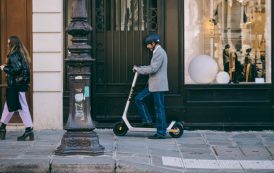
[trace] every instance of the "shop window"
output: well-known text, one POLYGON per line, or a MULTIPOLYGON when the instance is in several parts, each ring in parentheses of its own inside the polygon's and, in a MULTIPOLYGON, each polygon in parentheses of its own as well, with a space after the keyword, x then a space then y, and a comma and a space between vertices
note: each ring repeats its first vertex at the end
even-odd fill
POLYGON ((271 83, 271 6, 271 0, 184 0, 184 21, 185 77, 185 84, 215 84, 219 83, 236 84, 271 83))

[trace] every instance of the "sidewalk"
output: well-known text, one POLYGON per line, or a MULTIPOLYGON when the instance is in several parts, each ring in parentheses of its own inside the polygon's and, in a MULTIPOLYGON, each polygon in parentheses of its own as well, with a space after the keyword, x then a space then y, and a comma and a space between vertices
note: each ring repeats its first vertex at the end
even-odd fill
POLYGON ((172 138, 157 140, 148 139, 147 137, 153 133, 142 133, 128 132, 126 136, 120 137, 115 136, 111 129, 96 129, 99 139, 100 144, 105 147, 105 155, 95 157, 89 156, 57 156, 53 154, 54 150, 59 146, 64 131, 60 130, 49 130, 35 131, 35 141, 17 142, 15 138, 23 133, 23 130, 8 129, 6 140, 0 142, 0 173, 62 173, 93 173, 97 172, 104 173, 111 172, 124 173, 147 172, 156 173, 160 172, 171 173, 189 173, 242 172, 269 172, 274 172, 274 131, 248 132, 230 132, 208 131, 185 131, 182 137, 177 139, 172 138))

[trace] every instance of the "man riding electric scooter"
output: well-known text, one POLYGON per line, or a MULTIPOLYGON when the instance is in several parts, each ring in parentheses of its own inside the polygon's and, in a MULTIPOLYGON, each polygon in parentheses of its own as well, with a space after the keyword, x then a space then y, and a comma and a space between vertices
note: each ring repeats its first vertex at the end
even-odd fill
POLYGON ((140 92, 135 96, 135 101, 138 111, 141 116, 142 120, 142 127, 152 127, 152 120, 144 100, 147 96, 152 95, 154 100, 154 105, 156 116, 156 123, 157 131, 155 135, 148 137, 151 139, 162 139, 166 138, 166 117, 164 105, 164 96, 165 92, 169 90, 168 86, 167 71, 167 66, 168 62, 167 55, 165 51, 160 44, 160 39, 159 35, 153 33, 146 36, 144 40, 145 46, 153 52, 153 55, 149 65, 145 66, 133 66, 133 70, 142 75, 149 75, 148 87, 146 87, 140 92))

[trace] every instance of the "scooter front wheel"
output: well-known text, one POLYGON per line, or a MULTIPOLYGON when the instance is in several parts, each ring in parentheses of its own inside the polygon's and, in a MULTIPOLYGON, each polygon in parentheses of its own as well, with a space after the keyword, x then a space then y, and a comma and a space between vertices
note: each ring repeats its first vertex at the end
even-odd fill
POLYGON ((128 129, 128 128, 124 122, 122 121, 123 122, 119 122, 114 125, 113 130, 114 134, 118 136, 123 136, 127 133, 128 129))
POLYGON ((178 122, 176 122, 173 126, 169 133, 171 137, 176 138, 178 138, 182 136, 184 130, 183 127, 182 123, 178 122))

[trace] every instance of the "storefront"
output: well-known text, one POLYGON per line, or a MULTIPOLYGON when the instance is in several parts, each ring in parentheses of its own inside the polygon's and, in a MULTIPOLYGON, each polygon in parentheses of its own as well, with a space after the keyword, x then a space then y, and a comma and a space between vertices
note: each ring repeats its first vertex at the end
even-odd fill
MULTIPOLYGON (((188 127, 211 128, 218 128, 223 129, 248 127, 265 129, 274 127, 274 102, 272 62, 272 22, 273 10, 271 0, 186 0, 182 1, 176 0, 135 0, 118 0, 114 1, 96 0, 88 2, 89 20, 94 29, 89 42, 93 47, 93 55, 96 59, 93 69, 93 108, 92 113, 93 119, 103 126, 107 123, 112 124, 120 119, 133 76, 131 69, 133 65, 149 64, 148 52, 142 44, 142 39, 147 33, 156 32, 161 36, 163 46, 167 51, 169 59, 169 78, 170 90, 166 97, 166 106, 168 118, 182 119, 188 127)), ((132 121, 138 122, 139 118, 133 103, 129 113, 132 121)), ((146 84, 146 78, 138 80, 137 91, 146 84)), ((65 19, 69 22, 70 15, 69 10, 65 19)), ((67 2, 66 9, 70 9, 71 1, 67 2)))
MULTIPOLYGON (((110 127, 121 118, 129 91, 133 76, 132 69, 133 65, 144 65, 149 63, 149 53, 143 45, 143 37, 150 32, 156 32, 162 37, 161 43, 168 53, 169 62, 168 69, 170 90, 166 96, 166 107, 168 119, 179 119, 184 121, 186 126, 192 128, 214 128, 218 129, 241 128, 259 128, 266 129, 274 127, 274 114, 273 55, 272 37, 273 19, 273 8, 270 0, 129 0, 87 0, 88 20, 94 31, 89 35, 89 43, 92 47, 91 56, 97 60, 92 64, 91 103, 91 112, 93 120, 97 122, 97 127, 110 127)), ((66 34, 65 29, 71 19, 72 0, 19 0, 2 0, 1 5, 1 63, 5 63, 6 45, 7 37, 12 34, 19 35, 32 53, 32 83, 29 97, 34 123, 36 129, 49 129, 62 128, 68 117, 68 103, 69 89, 67 85, 65 59, 70 52, 66 49, 70 44, 71 37, 66 34)), ((141 121, 135 107, 132 103, 129 110, 130 120, 134 122, 141 121)), ((137 82, 136 92, 146 85, 146 77, 140 77, 137 82)), ((5 78, 2 74, 2 104, 4 103, 5 78)), ((12 122, 20 123, 20 119, 12 122)), ((153 112, 153 107, 148 108, 153 112)))
POLYGON ((273 103, 274 94, 273 89, 273 67, 272 63, 273 59, 272 45, 273 9, 271 1, 265 0, 210 0, 196 1, 188 0, 184 2, 184 42, 184 60, 185 104, 186 110, 185 119, 198 125, 200 123, 205 126, 219 126, 220 128, 239 127, 264 128, 273 127, 274 116, 273 103), (198 66, 192 59, 202 54, 209 55, 218 65, 205 61, 198 62, 196 58, 196 63, 204 63, 201 68, 202 74, 196 71, 198 66), (210 73, 217 74, 213 79, 210 73))

